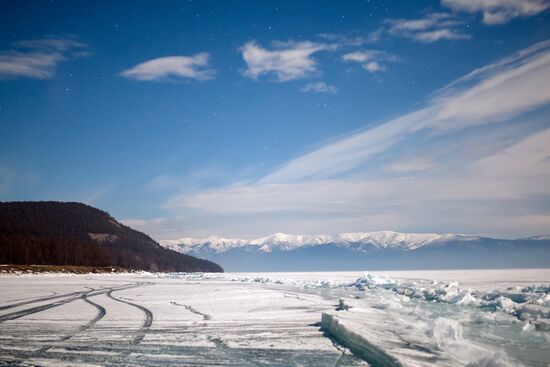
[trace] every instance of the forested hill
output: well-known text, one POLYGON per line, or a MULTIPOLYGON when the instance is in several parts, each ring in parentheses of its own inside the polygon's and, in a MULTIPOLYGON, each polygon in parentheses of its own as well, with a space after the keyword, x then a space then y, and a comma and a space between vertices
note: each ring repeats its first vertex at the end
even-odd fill
POLYGON ((119 266, 130 269, 156 271, 197 271, 220 272, 224 270, 215 263, 165 249, 147 235, 132 229, 118 222, 105 212, 81 203, 71 202, 0 202, 0 264, 42 265, 119 266))

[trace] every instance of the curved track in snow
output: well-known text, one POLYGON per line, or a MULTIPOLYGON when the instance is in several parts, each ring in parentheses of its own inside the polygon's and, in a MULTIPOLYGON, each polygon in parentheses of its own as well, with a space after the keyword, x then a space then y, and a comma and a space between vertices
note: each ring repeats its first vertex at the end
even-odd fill
MULTIPOLYGON (((2 306, 0 306, 0 311, 20 306, 24 306, 24 305, 47 301, 66 297, 74 296, 82 294, 86 292, 79 291, 77 292, 73 292, 60 295, 55 294, 50 296, 34 298, 24 298, 25 301, 23 302, 14 303, 2 306)), ((22 300, 24 299, 19 299, 22 300)), ((16 301, 18 300, 13 300, 16 301)))
MULTIPOLYGON (((38 298, 36 299, 9 305, 2 308, 0 310, 8 309, 35 303, 38 303, 50 300, 59 299, 57 301, 29 308, 5 314, 0 316, 0 323, 3 322, 17 319, 44 311, 52 308, 61 306, 81 299, 93 305, 94 307, 99 306, 88 300, 89 297, 116 291, 133 288, 142 285, 140 284, 127 284, 116 288, 94 289, 87 291, 83 291, 73 292, 61 295, 55 296, 38 298)), ((106 311, 101 306, 100 313, 106 311)))
POLYGON ((131 343, 133 345, 139 345, 143 340, 153 321, 153 313, 148 309, 141 305, 124 300, 113 296, 112 292, 119 290, 117 289, 110 291, 106 293, 108 297, 114 300, 134 307, 140 310, 144 313, 145 317, 142 325, 133 339, 131 343))
MULTIPOLYGON (((59 279, 59 283, 37 277, 35 282, 7 294, 21 301, 11 302, 0 314, 0 365, 132 365, 195 366, 214 365, 251 367, 261 365, 285 366, 296 365, 323 367, 363 366, 362 361, 335 349, 312 322, 317 319, 317 306, 305 301, 302 296, 277 295, 272 290, 250 289, 243 293, 241 285, 230 291, 216 284, 179 282, 174 288, 169 281, 156 280, 152 284, 145 279, 88 277, 66 280, 71 287, 81 284, 81 288, 63 289, 64 279, 59 279), (32 295, 33 289, 58 291, 57 295, 44 296, 23 300, 25 296, 32 295), (226 307, 230 310, 240 310, 236 319, 227 318, 226 307), (146 292, 136 289, 147 285, 154 285, 146 292)), ((3 285, 7 291, 12 285, 3 285)))

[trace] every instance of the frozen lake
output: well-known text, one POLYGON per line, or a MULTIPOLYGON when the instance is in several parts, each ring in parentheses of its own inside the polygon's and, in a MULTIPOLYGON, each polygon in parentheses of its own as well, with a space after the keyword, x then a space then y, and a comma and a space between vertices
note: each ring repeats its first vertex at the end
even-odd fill
POLYGON ((97 365, 260 366, 267 365, 290 366, 368 366, 367 362, 381 366, 518 366, 547 366, 550 359, 550 269, 515 270, 310 273, 140 274, 72 275, 5 275, 0 277, 0 365, 97 365))

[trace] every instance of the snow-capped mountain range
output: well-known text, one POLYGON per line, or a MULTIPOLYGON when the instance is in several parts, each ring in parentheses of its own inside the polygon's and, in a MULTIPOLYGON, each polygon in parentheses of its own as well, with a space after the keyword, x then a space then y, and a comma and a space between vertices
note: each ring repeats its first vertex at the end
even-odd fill
POLYGON ((159 241, 162 246, 183 253, 211 260, 221 265, 227 271, 302 271, 400 269, 423 269, 529 267, 550 267, 550 236, 541 236, 512 240, 506 240, 458 234, 416 233, 402 233, 390 231, 343 233, 331 235, 297 235, 278 233, 265 237, 253 239, 227 238, 216 236, 201 238, 183 238, 176 240, 159 241))
POLYGON ((291 251, 299 248, 326 245, 350 246, 351 245, 381 249, 396 248, 407 250, 413 250, 439 241, 456 240, 464 241, 478 239, 478 237, 452 234, 418 233, 402 233, 391 231, 379 231, 375 232, 363 232, 343 233, 331 235, 296 235, 281 233, 276 233, 272 235, 255 239, 226 238, 218 236, 211 236, 203 238, 197 238, 187 237, 176 240, 159 241, 163 246, 184 253, 202 253, 206 252, 223 253, 238 248, 249 246, 254 247, 261 252, 270 252, 275 250, 286 251, 291 251))

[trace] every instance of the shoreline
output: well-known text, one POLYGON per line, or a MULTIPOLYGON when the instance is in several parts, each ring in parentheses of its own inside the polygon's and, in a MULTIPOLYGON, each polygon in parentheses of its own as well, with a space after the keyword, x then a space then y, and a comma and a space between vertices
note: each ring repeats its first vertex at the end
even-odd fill
POLYGON ((137 271, 117 266, 97 267, 87 266, 65 265, 22 265, 2 264, 0 267, 0 275, 11 275, 34 274, 50 273, 63 274, 103 274, 107 273, 126 274, 134 273, 137 271))

